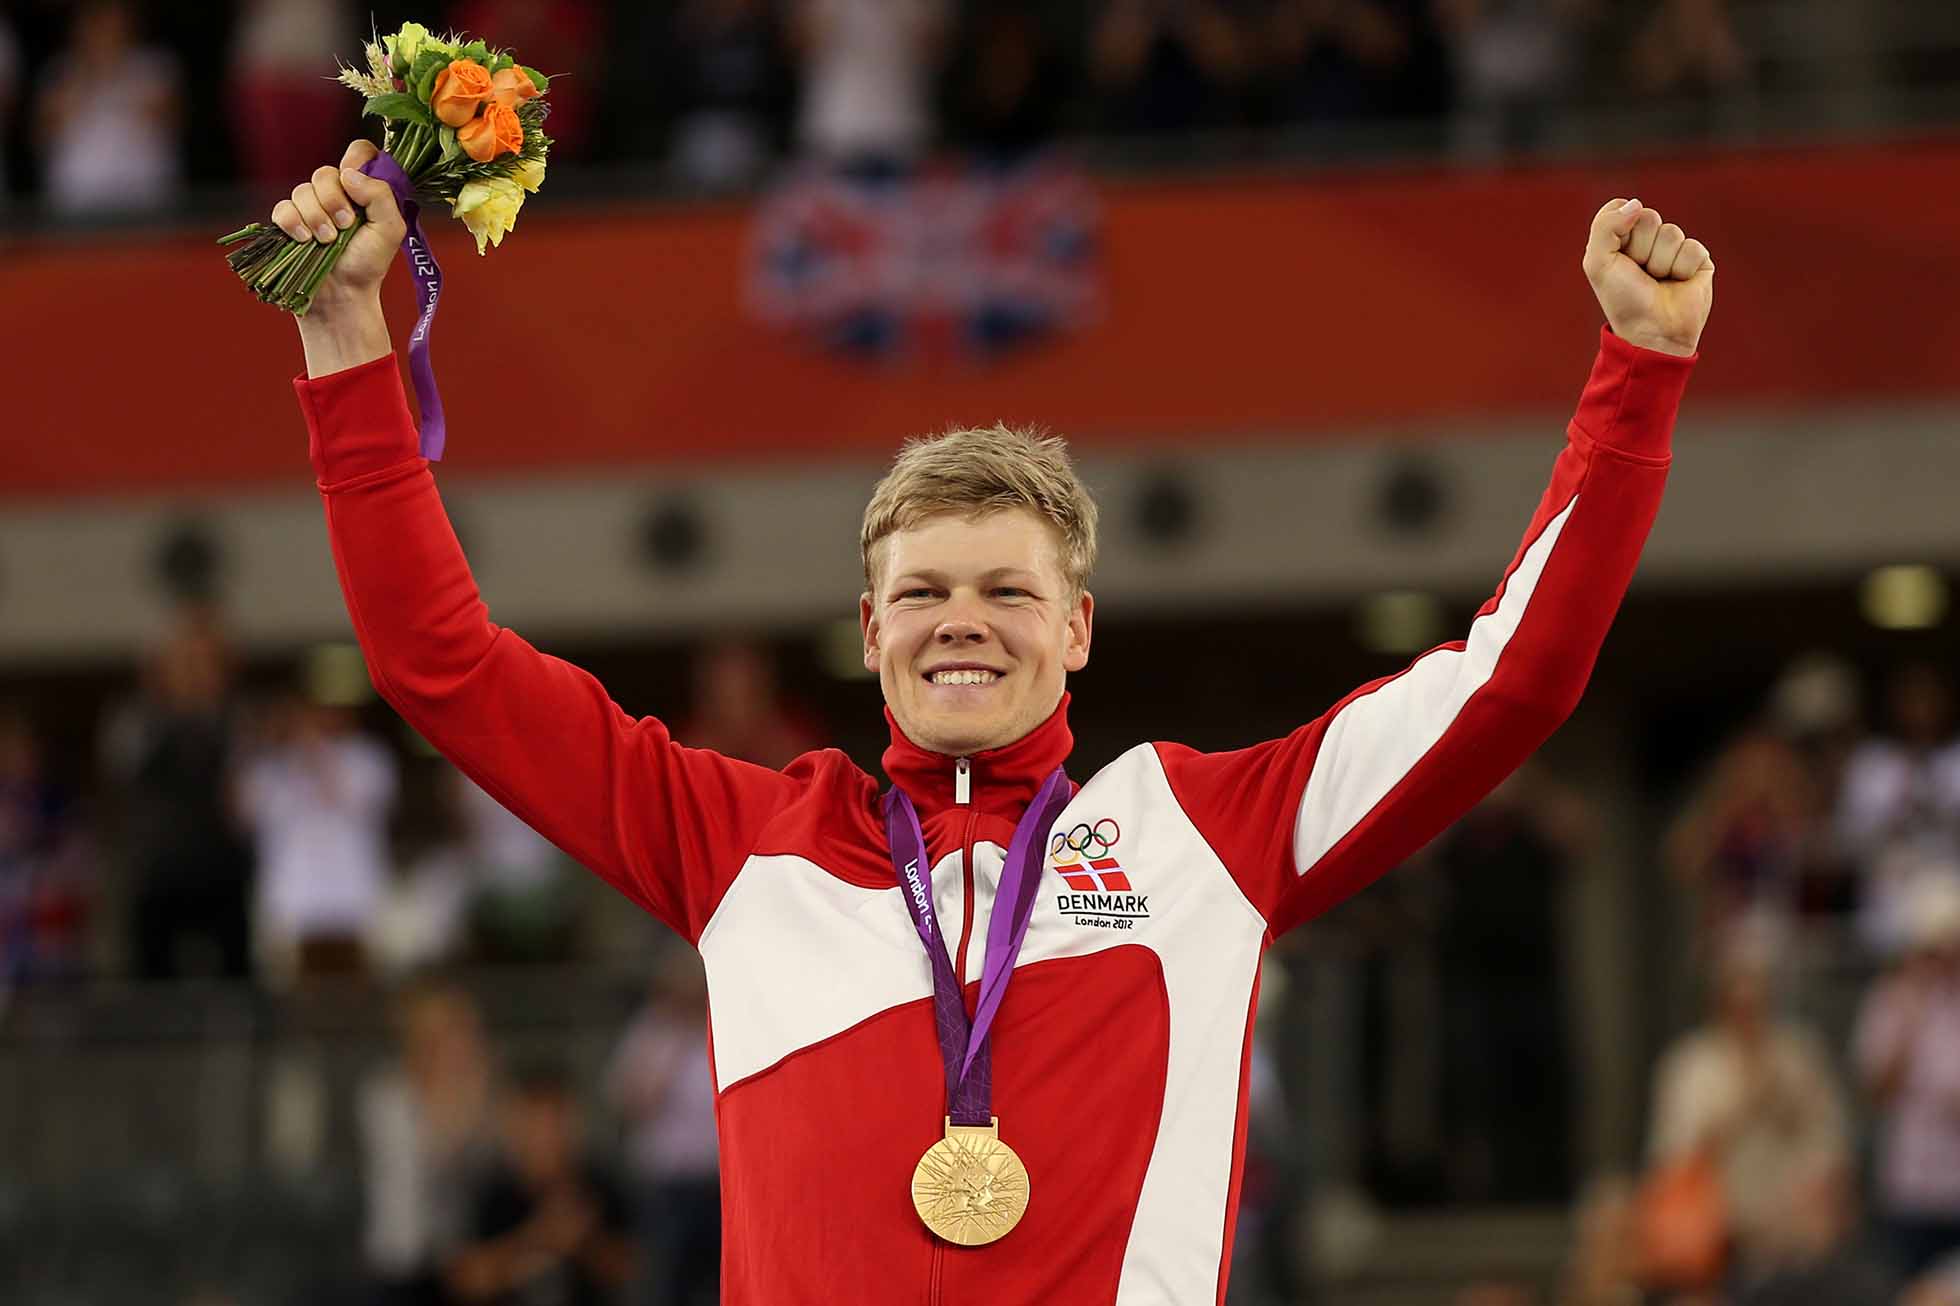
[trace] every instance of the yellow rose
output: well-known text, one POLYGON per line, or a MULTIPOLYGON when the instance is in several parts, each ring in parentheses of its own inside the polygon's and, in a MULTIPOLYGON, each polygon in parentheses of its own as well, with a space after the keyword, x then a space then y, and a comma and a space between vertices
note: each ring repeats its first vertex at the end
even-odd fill
POLYGON ((546 165, 544 159, 531 159, 520 162, 512 171, 510 178, 528 193, 534 193, 540 189, 544 179, 546 165))
POLYGON ((499 245, 504 235, 513 228, 524 199, 524 191, 512 180, 505 178, 491 178, 466 183, 452 207, 452 215, 462 220, 476 239, 479 255, 485 254, 485 244, 499 245))
POLYGON ((403 25, 399 32, 382 38, 383 47, 390 61, 398 59, 411 66, 424 45, 432 40, 431 33, 421 24, 409 22, 403 25))

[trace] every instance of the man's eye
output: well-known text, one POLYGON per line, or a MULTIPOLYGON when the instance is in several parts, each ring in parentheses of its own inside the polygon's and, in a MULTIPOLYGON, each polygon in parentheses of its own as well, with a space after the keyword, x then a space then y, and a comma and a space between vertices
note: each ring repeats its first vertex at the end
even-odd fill
POLYGON ((917 597, 930 597, 932 593, 931 589, 923 588, 913 588, 900 593, 898 597, 905 599, 917 597))
POLYGON ((1016 597, 1029 597, 1029 591, 1016 587, 998 587, 993 591, 997 596, 1016 597))

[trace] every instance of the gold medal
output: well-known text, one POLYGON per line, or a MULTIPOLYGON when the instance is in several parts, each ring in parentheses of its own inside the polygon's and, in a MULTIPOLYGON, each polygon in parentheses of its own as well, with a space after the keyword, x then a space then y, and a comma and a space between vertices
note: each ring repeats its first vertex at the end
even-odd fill
POLYGON ((1016 1153, 998 1138, 998 1117, 986 1126, 953 1125, 948 1117, 944 1137, 932 1145, 919 1160, 912 1181, 913 1203, 924 1224, 938 1237, 963 1247, 989 1244, 1010 1232, 1025 1214, 1030 1198, 1030 1177, 1016 1153))

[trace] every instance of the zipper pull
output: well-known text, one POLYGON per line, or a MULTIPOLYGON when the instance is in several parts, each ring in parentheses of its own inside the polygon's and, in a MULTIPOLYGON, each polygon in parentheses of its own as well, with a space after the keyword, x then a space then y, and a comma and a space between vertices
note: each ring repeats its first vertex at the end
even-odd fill
POLYGON ((971 801, 971 760, 966 757, 956 758, 955 771, 955 805, 968 805, 971 801))

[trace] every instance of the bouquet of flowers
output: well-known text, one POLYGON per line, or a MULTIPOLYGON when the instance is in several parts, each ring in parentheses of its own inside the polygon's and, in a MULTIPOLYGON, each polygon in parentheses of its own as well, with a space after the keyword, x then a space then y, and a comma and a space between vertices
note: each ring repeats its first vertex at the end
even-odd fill
MULTIPOLYGON (((510 53, 454 34, 439 39, 418 23, 407 23, 396 33, 365 43, 365 69, 343 66, 338 81, 365 96, 365 113, 384 120, 383 152, 362 170, 390 183, 411 230, 404 244, 422 281, 424 263, 434 268, 419 235, 417 204, 443 202, 474 234, 480 255, 513 227, 525 196, 541 186, 550 141, 545 132, 547 77, 517 62, 510 53)), ((330 243, 295 241, 271 223, 254 223, 222 237, 230 266, 260 299, 301 316, 365 218, 357 212, 357 221, 330 243)))

